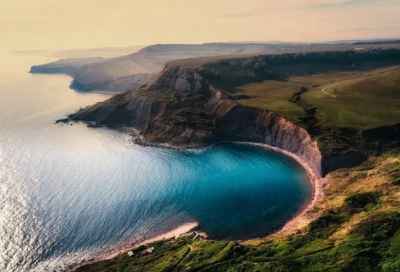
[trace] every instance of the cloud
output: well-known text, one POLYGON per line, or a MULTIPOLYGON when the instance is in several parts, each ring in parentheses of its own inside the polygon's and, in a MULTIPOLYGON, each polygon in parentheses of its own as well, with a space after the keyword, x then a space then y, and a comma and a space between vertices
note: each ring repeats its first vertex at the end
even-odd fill
POLYGON ((7 15, 5 16, 0 16, 2 18, 10 19, 25 20, 42 20, 45 18, 37 16, 17 15, 7 15))

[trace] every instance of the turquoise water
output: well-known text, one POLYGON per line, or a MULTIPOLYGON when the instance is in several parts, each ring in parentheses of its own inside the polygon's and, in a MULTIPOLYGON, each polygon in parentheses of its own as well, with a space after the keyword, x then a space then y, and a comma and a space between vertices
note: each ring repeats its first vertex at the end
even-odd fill
POLYGON ((64 266, 113 248, 117 245, 172 229, 185 222, 200 221, 200 229, 208 233, 211 237, 223 239, 241 239, 264 236, 279 228, 303 207, 310 198, 312 189, 305 171, 293 160, 278 153, 257 147, 224 144, 200 151, 177 151, 137 146, 131 143, 127 135, 104 129, 89 129, 84 124, 66 125, 54 125, 53 121, 79 108, 106 99, 109 95, 91 94, 80 94, 68 89, 70 78, 63 76, 28 75, 29 65, 51 61, 37 57, 5 56, 1 62, 10 64, 0 75, 0 271, 58 271, 64 266))

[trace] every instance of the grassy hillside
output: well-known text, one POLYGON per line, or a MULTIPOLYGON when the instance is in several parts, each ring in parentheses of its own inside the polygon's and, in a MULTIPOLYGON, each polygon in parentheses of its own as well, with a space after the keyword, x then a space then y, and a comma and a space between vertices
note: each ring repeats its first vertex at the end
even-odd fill
POLYGON ((154 255, 144 256, 137 254, 133 257, 122 255, 113 260, 101 262, 81 268, 77 272, 98 271, 96 272, 115 271, 125 272, 132 271, 228 271, 323 271, 373 271, 394 272, 400 269, 400 201, 400 156, 395 153, 371 159, 359 167, 332 172, 328 177, 331 185, 327 190, 325 199, 311 213, 320 213, 320 218, 303 228, 301 232, 288 236, 276 235, 268 238, 251 240, 243 243, 224 241, 195 241, 187 237, 154 244, 155 250, 154 255))
POLYGON ((335 125, 341 127, 354 127, 362 129, 367 129, 387 125, 395 124, 400 122, 400 70, 397 68, 392 70, 364 75, 359 78, 330 83, 317 88, 313 88, 302 96, 304 100, 322 110, 326 115, 327 119, 335 125))
POLYGON ((240 88, 243 93, 248 96, 244 99, 239 99, 238 102, 243 105, 253 107, 259 108, 275 112, 293 120, 298 121, 306 116, 304 109, 292 103, 291 101, 293 94, 301 89, 302 85, 296 82, 288 81, 269 80, 261 83, 253 83, 247 84, 240 88))
POLYGON ((242 93, 246 95, 244 100, 239 98, 238 102, 245 105, 273 111, 298 122, 306 116, 304 108, 292 102, 293 95, 304 86, 309 90, 301 96, 304 101, 317 108, 325 114, 321 121, 331 122, 338 127, 352 127, 360 129, 367 129, 399 123, 400 119, 400 70, 395 67, 383 70, 375 70, 365 73, 335 73, 312 76, 297 76, 291 77, 286 81, 269 80, 258 83, 250 83, 239 88, 242 93))
POLYGON ((263 109, 275 112, 300 124, 307 123, 308 110, 313 109, 319 113, 316 117, 321 124, 332 124, 337 127, 343 127, 365 129, 400 123, 399 105, 400 87, 400 70, 396 68, 400 63, 399 54, 392 58, 388 55, 384 58, 378 54, 384 54, 385 50, 369 50, 361 53, 353 51, 255 56, 251 57, 214 59, 210 62, 202 63, 198 69, 214 86, 226 92, 228 96, 244 105, 263 109))

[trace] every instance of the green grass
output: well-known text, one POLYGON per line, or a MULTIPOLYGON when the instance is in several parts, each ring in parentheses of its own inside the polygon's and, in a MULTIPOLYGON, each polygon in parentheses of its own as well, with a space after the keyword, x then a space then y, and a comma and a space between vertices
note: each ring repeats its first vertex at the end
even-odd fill
MULTIPOLYGON (((113 271, 117 272, 162 271, 166 272, 201 271, 217 272, 234 271, 252 272, 257 271, 273 272, 288 271, 338 271, 383 271, 397 271, 388 269, 398 266, 400 234, 398 230, 400 226, 400 214, 396 212, 385 212, 376 214, 365 220, 351 231, 346 240, 337 246, 327 236, 340 227, 342 220, 329 220, 322 224, 315 224, 309 232, 318 234, 304 236, 295 235, 287 239, 273 241, 266 245, 250 246, 235 245, 230 246, 225 242, 208 241, 191 243, 195 249, 191 253, 184 252, 184 246, 176 247, 150 256, 120 257, 112 262, 104 262, 100 265, 93 265, 89 268, 77 270, 80 272, 86 271, 109 272, 113 271)), ((173 241, 173 243, 181 243, 181 241, 173 241)))
POLYGON ((234 244, 234 242, 218 241, 197 241, 192 244, 193 250, 187 257, 180 267, 179 271, 184 271, 189 269, 198 270, 212 265, 220 262, 228 258, 234 244))
POLYGON ((339 127, 352 127, 362 129, 368 129, 388 125, 400 123, 400 69, 389 71, 366 77, 342 81, 336 84, 329 84, 316 88, 311 89, 310 91, 302 96, 305 101, 317 107, 325 113, 329 121, 339 127), (328 86, 333 86, 325 90, 330 94, 335 95, 336 99, 324 93, 322 89, 328 86))
POLYGON ((400 161, 398 161, 385 167, 383 170, 384 171, 389 175, 389 180, 391 184, 396 185, 400 185, 400 161))
POLYGON ((171 271, 176 268, 183 259, 189 254, 190 248, 187 246, 190 239, 184 238, 169 244, 162 242, 156 243, 152 245, 155 249, 155 253, 151 255, 141 256, 140 253, 145 247, 141 247, 134 252, 136 254, 132 257, 129 257, 125 254, 121 255, 114 259, 105 261, 98 262, 92 265, 83 266, 77 270, 77 272, 112 271, 123 271, 128 272, 133 271, 137 272, 144 271, 158 272, 165 271, 171 271))
POLYGON ((355 128, 364 130, 399 123, 400 119, 400 69, 394 69, 397 61, 365 61, 353 68, 347 63, 340 63, 328 64, 321 62, 314 62, 271 64, 261 61, 256 57, 237 57, 233 58, 221 57, 208 58, 179 61, 179 64, 190 67, 199 67, 200 72, 212 85, 226 93, 230 97, 243 105, 275 112, 298 123, 302 122, 307 114, 301 105, 290 102, 293 95, 300 90, 302 86, 306 87, 310 90, 302 95, 302 99, 310 106, 315 106, 320 114, 316 117, 319 122, 338 127, 355 128), (329 86, 333 86, 325 91, 336 96, 335 98, 321 91, 322 89, 329 86), (256 62, 262 65, 257 68, 256 62), (245 65, 248 61, 250 66, 245 65))
POLYGON ((291 82, 285 82, 273 80, 265 81, 261 83, 254 83, 246 85, 241 88, 245 94, 251 98, 247 99, 238 100, 239 103, 246 106, 254 107, 275 112, 293 120, 297 120, 302 117, 305 117, 305 111, 300 107, 294 104, 290 101, 294 93, 299 91, 302 85, 297 83, 291 82))

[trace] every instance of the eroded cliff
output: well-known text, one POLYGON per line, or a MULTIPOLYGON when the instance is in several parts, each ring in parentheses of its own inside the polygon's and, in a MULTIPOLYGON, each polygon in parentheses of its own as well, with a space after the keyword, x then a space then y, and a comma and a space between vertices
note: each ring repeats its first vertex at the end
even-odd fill
POLYGON ((307 131, 282 117, 274 113, 240 105, 227 98, 222 91, 217 90, 194 69, 175 66, 167 66, 155 79, 146 86, 115 96, 104 102, 91 106, 79 111, 70 117, 75 120, 90 121, 100 125, 122 125, 134 128, 149 142, 158 143, 168 143, 185 146, 205 146, 215 142, 224 141, 241 141, 263 143, 286 150, 298 156, 308 163, 316 173, 321 174, 321 155, 316 141, 311 138, 307 131))
MULTIPOLYGON (((138 141, 154 144, 167 144, 184 147, 204 147, 216 142, 229 141, 263 143, 289 152, 296 155, 306 162, 313 169, 315 173, 322 176, 336 169, 355 166, 365 161, 369 155, 378 152, 381 147, 378 140, 368 140, 367 134, 376 135, 367 131, 363 134, 355 129, 351 129, 319 126, 316 120, 305 125, 296 123, 273 112, 239 104, 229 94, 211 84, 209 78, 218 75, 215 71, 204 71, 204 68, 189 68, 169 63, 160 74, 151 80, 148 84, 136 89, 115 96, 105 101, 81 110, 69 117, 74 120, 94 122, 98 125, 124 126, 135 129, 139 134, 138 141)), ((391 146, 398 144, 397 137, 391 146)))

